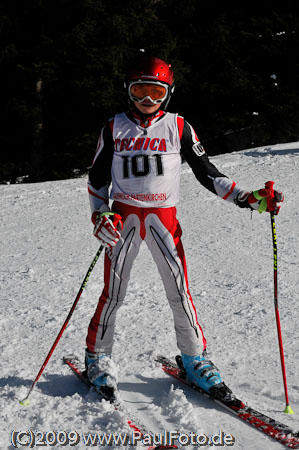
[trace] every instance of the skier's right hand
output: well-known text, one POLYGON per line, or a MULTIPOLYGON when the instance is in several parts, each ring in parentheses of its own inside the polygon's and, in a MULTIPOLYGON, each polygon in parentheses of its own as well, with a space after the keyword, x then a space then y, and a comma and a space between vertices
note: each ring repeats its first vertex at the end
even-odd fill
POLYGON ((122 229, 123 224, 122 223, 122 217, 118 214, 110 211, 106 211, 98 215, 96 219, 93 233, 95 237, 99 240, 104 247, 112 247, 116 245, 121 236, 120 232, 122 229))

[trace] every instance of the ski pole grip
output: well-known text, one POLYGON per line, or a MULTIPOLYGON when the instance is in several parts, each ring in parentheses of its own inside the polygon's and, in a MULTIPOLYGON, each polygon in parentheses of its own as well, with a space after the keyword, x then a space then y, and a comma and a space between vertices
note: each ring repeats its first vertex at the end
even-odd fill
POLYGON ((121 231, 123 229, 123 225, 122 218, 119 214, 112 211, 107 211, 105 212, 104 212, 97 217, 100 217, 107 216, 111 218, 114 226, 115 226, 116 229, 118 226, 121 231))
POLYGON ((121 231, 123 227, 122 217, 117 213, 113 213, 113 224, 115 227, 116 229, 118 226, 121 231))
POLYGON ((271 197, 274 197, 274 191, 273 187, 274 185, 274 181, 269 181, 265 183, 265 188, 270 190, 271 192, 271 197))
POLYGON ((269 181, 265 183, 265 188, 269 190, 271 195, 267 196, 267 207, 269 211, 274 211, 273 201, 274 195, 274 190, 273 185, 274 187, 274 181, 269 181))

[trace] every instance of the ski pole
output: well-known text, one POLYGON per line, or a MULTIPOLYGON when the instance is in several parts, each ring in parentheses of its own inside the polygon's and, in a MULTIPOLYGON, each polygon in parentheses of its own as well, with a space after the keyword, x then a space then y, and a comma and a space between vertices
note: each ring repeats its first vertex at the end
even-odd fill
MULTIPOLYGON (((274 214, 271 203, 270 203, 268 208, 270 211, 272 233, 273 243, 273 253, 274 285, 274 304, 276 321, 279 346, 281 363, 282 373, 285 393, 285 397, 286 405, 283 413, 293 414, 294 413, 289 403, 287 383, 285 364, 282 336, 280 321, 280 317, 278 305, 278 282, 277 251, 277 241, 275 221, 274 214)), ((274 191, 273 187, 274 183, 273 181, 268 181, 264 186, 271 191, 270 202, 274 195, 274 191)))
MULTIPOLYGON (((27 395, 24 399, 19 401, 20 404, 27 407, 30 403, 29 397, 46 366, 58 343, 69 322, 84 289, 85 288, 91 273, 95 265, 101 254, 104 247, 105 246, 101 245, 96 254, 87 272, 83 281, 73 304, 64 323, 55 340, 50 350, 33 383, 27 395)), ((121 216, 118 214, 111 211, 104 214, 106 215, 113 216, 113 223, 115 227, 119 226, 122 228, 121 216)))
POLYGON ((27 395, 24 399, 19 401, 20 404, 27 407, 30 403, 29 397, 45 368, 59 341, 68 324, 73 313, 84 289, 85 288, 91 273, 95 265, 101 254, 104 247, 101 245, 96 254, 87 272, 83 281, 73 304, 64 323, 59 332, 47 356, 36 377, 32 384, 32 385, 27 395))

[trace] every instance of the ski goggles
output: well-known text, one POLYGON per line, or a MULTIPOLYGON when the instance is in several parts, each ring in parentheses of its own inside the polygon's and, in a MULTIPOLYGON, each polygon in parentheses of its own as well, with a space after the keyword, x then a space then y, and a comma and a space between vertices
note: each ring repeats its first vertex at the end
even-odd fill
POLYGON ((159 104, 166 100, 168 93, 168 87, 164 84, 156 82, 140 81, 130 83, 128 90, 129 98, 134 102, 138 102, 138 103, 142 102, 148 98, 149 98, 151 102, 155 104, 159 104))

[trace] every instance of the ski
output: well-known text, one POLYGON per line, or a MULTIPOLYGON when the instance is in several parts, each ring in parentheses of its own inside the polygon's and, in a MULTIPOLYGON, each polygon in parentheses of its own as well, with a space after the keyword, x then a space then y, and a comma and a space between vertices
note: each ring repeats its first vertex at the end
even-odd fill
MULTIPOLYGON (((138 424, 137 426, 137 421, 129 418, 130 414, 126 409, 122 403, 115 399, 115 397, 111 398, 103 397, 99 392, 98 394, 100 400, 105 400, 110 401, 113 405, 114 409, 121 412, 125 414, 127 423, 131 430, 133 430, 136 441, 141 441, 147 436, 153 436, 153 432, 147 430, 145 426, 138 424)), ((89 387, 94 388, 94 387, 87 378, 85 370, 80 370, 80 361, 76 356, 72 355, 70 356, 64 356, 63 361, 79 379, 85 383, 89 387)), ((178 447, 175 445, 158 445, 156 446, 151 446, 147 447, 147 450, 177 449, 178 447)))
POLYGON ((180 355, 176 357, 176 363, 163 356, 157 356, 156 361, 160 363, 164 372, 175 379, 207 397, 231 412, 243 421, 257 429, 289 448, 295 449, 299 449, 299 432, 294 430, 289 427, 243 403, 240 399, 236 398, 230 389, 222 382, 218 390, 214 390, 213 394, 208 393, 191 383, 186 378, 180 355))

